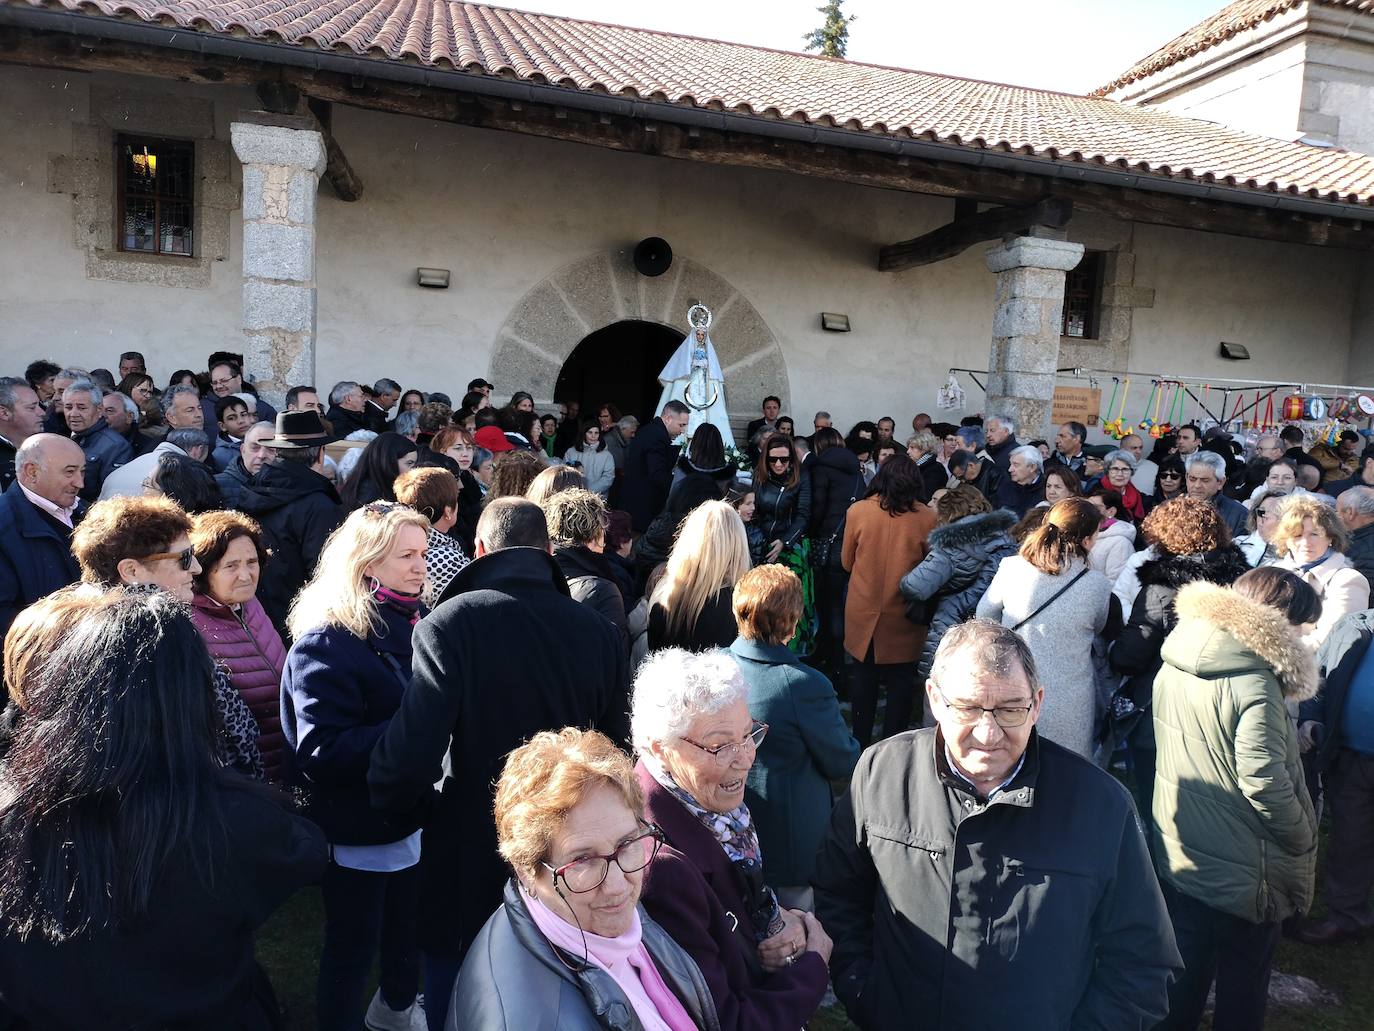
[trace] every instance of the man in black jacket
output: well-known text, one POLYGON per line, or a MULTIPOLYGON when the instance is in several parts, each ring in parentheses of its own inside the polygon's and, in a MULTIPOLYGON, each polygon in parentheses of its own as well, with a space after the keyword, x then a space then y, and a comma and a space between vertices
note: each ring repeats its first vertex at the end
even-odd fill
POLYGON ((1007 472, 1012 452, 1022 444, 1014 436, 1014 423, 1007 415, 993 414, 985 418, 984 427, 986 438, 985 451, 1002 473, 1007 472))
POLYGON ((373 805, 402 812, 431 803, 434 783, 441 782, 439 798, 426 826, 421 862, 424 885, 421 946, 425 956, 426 1009, 431 1026, 441 1025, 464 953, 499 904, 509 874, 496 850, 492 791, 507 753, 537 732, 572 726, 597 728, 619 743, 628 740, 628 662, 621 634, 609 620, 570 598, 566 580, 552 558, 544 513, 524 498, 502 498, 489 503, 478 522, 474 560, 451 581, 435 610, 418 624, 414 636, 413 679, 399 709, 373 753, 369 773, 373 805))
POLYGON ((1329 495, 1338 498, 1347 490, 1357 486, 1374 487, 1374 447, 1369 447, 1362 453, 1359 472, 1348 478, 1333 480, 1329 480, 1322 485, 1322 490, 1329 495))
POLYGON ((292 599, 312 575, 326 540, 345 518, 337 490, 323 474, 324 445, 330 439, 317 412, 310 411, 278 413, 275 436, 262 440, 260 446, 268 449, 269 458, 240 494, 237 506, 260 522, 272 559, 262 571, 258 597, 284 640, 289 641, 286 619, 292 599))
POLYGON ((683 402, 671 400, 665 404, 660 416, 640 428, 630 443, 625 460, 618 504, 620 508, 630 513, 634 532, 642 533, 663 509, 671 486, 673 468, 679 449, 674 440, 685 431, 689 418, 689 410, 683 402))
POLYGON ((977 489, 991 504, 996 505, 996 498, 1004 477, 993 460, 980 458, 975 452, 960 449, 949 457, 949 471, 951 476, 977 489))
POLYGON ((343 381, 334 385, 329 395, 330 407, 325 417, 332 431, 332 440, 343 440, 356 431, 370 429, 365 409, 366 399, 360 384, 352 381, 343 381))
POLYGON ((1030 650, 1012 629, 975 619, 947 631, 938 647, 926 688, 937 727, 893 736, 864 752, 819 853, 815 877, 817 915, 835 943, 830 967, 837 994, 861 1029, 1036 1028, 1150 1029, 1167 1013, 1169 980, 1183 964, 1131 799, 1123 786, 1091 763, 1034 733, 1043 698, 1030 650))
POLYGON ((1337 498, 1336 508, 1338 516, 1349 533, 1349 543, 1345 551, 1346 558, 1369 582, 1374 583, 1374 488, 1367 486, 1355 486, 1342 491, 1337 498))
POLYGON ((83 484, 84 454, 74 442, 57 434, 32 434, 18 449, 16 480, 0 496, 0 647, 12 622, 23 608, 52 592, 77 581, 80 570, 69 549, 74 522, 80 519, 78 496, 83 484))
POLYGON ((18 449, 25 441, 42 430, 44 411, 36 393, 22 377, 0 377, 0 492, 7 490, 16 477, 15 456, 18 449))
POLYGON ((992 504, 997 508, 1005 508, 1015 513, 1019 519, 1024 517, 1028 511, 1044 500, 1043 458, 1038 448, 1030 445, 1022 445, 1013 452, 1009 461, 1008 474, 999 486, 992 504))
POLYGON ((1374 885, 1374 754, 1374 663, 1370 646, 1374 638, 1374 609, 1347 615, 1332 627, 1316 658, 1324 683, 1321 693, 1299 706, 1299 741, 1321 773, 1332 818, 1326 861, 1324 887, 1328 912, 1322 919, 1301 923, 1296 936, 1307 944, 1324 945, 1374 932, 1374 911, 1368 902, 1374 885))

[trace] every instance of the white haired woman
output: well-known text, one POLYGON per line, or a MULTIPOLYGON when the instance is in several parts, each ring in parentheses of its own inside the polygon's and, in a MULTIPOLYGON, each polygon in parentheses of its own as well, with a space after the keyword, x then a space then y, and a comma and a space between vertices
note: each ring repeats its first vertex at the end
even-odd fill
POLYGON ((294 643, 287 656, 282 682, 282 729, 309 798, 310 816, 325 832, 333 851, 323 882, 325 926, 317 989, 317 1027, 323 1031, 356 1031, 362 998, 374 958, 380 949, 381 984, 366 1013, 368 1026, 403 1027, 420 1018, 415 1004, 419 975, 416 923, 419 899, 420 832, 418 815, 399 816, 371 807, 366 776, 371 753, 401 702, 411 678, 411 638, 426 580, 428 520, 416 511, 394 502, 372 502, 354 511, 326 542, 315 575, 296 598, 288 620, 294 643))
POLYGON ((685 521, 667 561, 665 574, 654 589, 650 601, 648 636, 650 649, 677 647, 696 651, 712 648, 728 648, 737 636, 732 604, 734 585, 751 567, 747 533, 738 512, 725 501, 707 501, 695 507, 685 521))
POLYGON ((696 963, 639 905, 646 869, 662 845, 662 833, 644 818, 644 796, 629 758, 602 733, 569 728, 539 733, 507 756, 496 791, 494 812, 500 853, 513 870, 502 904, 468 949, 447 1021, 449 1027, 466 1031, 585 1031, 611 1026, 666 1031, 719 1028, 712 995, 696 963), (626 1016, 608 1026, 602 1019, 614 1006, 626 1016))
POLYGON ((744 796, 746 780, 768 726, 753 721, 748 707, 749 689, 732 657, 720 651, 693 653, 678 648, 651 654, 636 677, 632 710, 632 738, 640 760, 636 772, 645 792, 647 817, 664 831, 667 842, 650 865, 643 896, 647 912, 693 957, 709 985, 722 1030, 787 1031, 803 1026, 815 1013, 826 990, 832 942, 812 914, 783 908, 763 881, 761 849, 744 796))

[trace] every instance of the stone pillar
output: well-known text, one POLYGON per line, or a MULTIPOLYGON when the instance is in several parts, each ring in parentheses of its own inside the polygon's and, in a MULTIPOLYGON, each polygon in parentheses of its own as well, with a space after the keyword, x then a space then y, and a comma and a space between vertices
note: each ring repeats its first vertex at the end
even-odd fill
POLYGON ((1014 419, 1018 437, 1023 441, 1036 438, 1052 439, 1049 428, 1061 333, 1066 272, 1078 264, 1085 250, 1082 244, 1037 236, 1012 237, 986 252, 987 267, 997 275, 996 302, 987 389, 987 412, 1002 412, 1014 419))
POLYGON ((264 398, 280 408, 290 385, 315 384, 315 333, 316 329, 315 230, 316 200, 319 178, 326 166, 326 152, 322 134, 314 129, 236 122, 231 125, 232 146, 243 166, 242 206, 243 350, 247 370, 255 374, 255 384, 264 398))

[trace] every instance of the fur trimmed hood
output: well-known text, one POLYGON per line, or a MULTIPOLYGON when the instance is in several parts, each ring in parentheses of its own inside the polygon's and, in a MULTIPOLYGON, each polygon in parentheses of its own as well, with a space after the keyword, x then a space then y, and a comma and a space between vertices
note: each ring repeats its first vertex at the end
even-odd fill
POLYGON ((1017 521, 1015 514, 1005 508, 994 511, 967 516, 933 530, 928 537, 929 548, 964 549, 980 544, 1001 534, 1006 534, 1017 521))
POLYGON ((1193 582, 1201 581, 1228 586, 1251 568, 1243 552, 1233 545, 1229 544, 1201 554, 1171 556, 1147 560, 1139 566, 1138 577, 1142 586, 1159 585, 1177 590, 1193 582))
POLYGON ((1316 694, 1319 685, 1314 657, 1302 643, 1298 632, 1278 610, 1244 597, 1228 588, 1205 582, 1194 582, 1180 589, 1175 601, 1175 610, 1181 623, 1164 647, 1164 660, 1176 666, 1193 666, 1190 672, 1222 675, 1233 669, 1237 672, 1254 665, 1248 655, 1258 657, 1277 677, 1285 700, 1299 702, 1308 700, 1316 694), (1188 657, 1191 661, 1180 663, 1178 640, 1188 620, 1201 621, 1229 636, 1233 642, 1218 641, 1215 634, 1207 635, 1200 652, 1188 657))

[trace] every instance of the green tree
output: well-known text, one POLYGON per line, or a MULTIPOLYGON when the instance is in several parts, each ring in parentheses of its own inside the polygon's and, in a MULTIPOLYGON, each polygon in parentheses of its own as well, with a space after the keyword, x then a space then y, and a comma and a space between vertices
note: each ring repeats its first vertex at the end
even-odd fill
POLYGON ((842 10, 843 0, 828 0, 816 10, 825 16, 824 24, 803 37, 806 50, 818 50, 823 57, 845 58, 849 34, 849 24, 855 20, 855 15, 845 16, 842 10))

